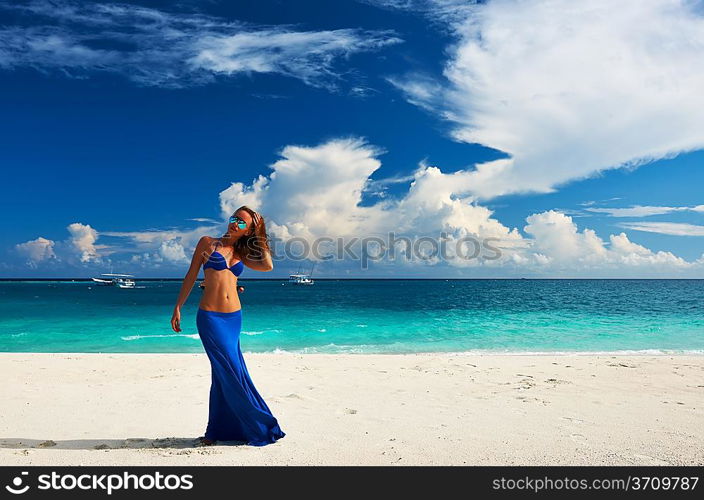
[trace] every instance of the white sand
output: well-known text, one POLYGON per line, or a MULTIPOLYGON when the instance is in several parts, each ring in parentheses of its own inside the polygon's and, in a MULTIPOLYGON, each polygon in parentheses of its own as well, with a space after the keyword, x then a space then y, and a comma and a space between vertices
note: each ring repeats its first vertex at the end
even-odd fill
POLYGON ((0 458, 2 465, 106 465, 355 464, 606 465, 704 464, 704 356, 628 355, 480 355, 446 354, 394 355, 244 354, 253 379, 287 436, 276 443, 263 447, 224 445, 193 447, 193 440, 204 432, 207 421, 210 366, 206 354, 43 354, 1 353, 0 361, 3 389, 0 398, 0 458))

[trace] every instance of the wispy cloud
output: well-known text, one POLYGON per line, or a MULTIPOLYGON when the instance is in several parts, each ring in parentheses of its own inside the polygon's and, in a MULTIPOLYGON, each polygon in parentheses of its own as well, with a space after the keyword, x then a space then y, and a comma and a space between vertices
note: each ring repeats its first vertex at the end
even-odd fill
POLYGON ((192 218, 186 219, 186 220, 198 222, 204 222, 213 223, 217 224, 219 222, 211 218, 203 217, 195 217, 197 218, 192 218))
POLYGON ((480 164, 456 177, 457 189, 486 199, 508 193, 525 192, 550 192, 567 182, 588 177, 610 168, 631 167, 704 147, 704 66, 700 63, 704 45, 704 19, 700 2, 661 0, 640 0, 575 2, 571 0, 496 0, 482 3, 454 0, 429 0, 425 1, 367 0, 385 7, 415 10, 444 23, 454 40, 445 50, 448 57, 442 76, 418 74, 396 75, 387 78, 412 102, 452 123, 451 137, 460 142, 477 143, 508 153, 509 158, 480 164))
POLYGON ((471 15, 476 4, 483 2, 485 0, 356 0, 361 3, 373 5, 380 8, 391 10, 402 10, 420 13, 439 26, 452 28, 464 21, 471 15))
POLYGON ((139 252, 151 250, 161 246, 163 243, 176 240, 183 243, 184 246, 193 246, 204 233, 215 230, 219 225, 226 228, 226 223, 219 223, 213 220, 213 223, 202 225, 192 229, 184 230, 175 228, 171 229, 152 229, 137 231, 101 231, 99 236, 104 237, 116 238, 124 242, 122 246, 129 249, 134 252, 139 252))
POLYGON ((360 52, 371 51, 402 42, 391 30, 370 31, 355 28, 317 31, 301 31, 290 25, 272 26, 257 26, 196 13, 175 13, 127 4, 37 0, 26 3, 0 1, 0 10, 11 11, 20 22, 0 28, 0 68, 8 70, 23 67, 31 67, 40 71, 59 70, 69 76, 84 78, 96 70, 122 74, 138 85, 174 88, 206 84, 214 81, 218 75, 226 76, 256 73, 277 73, 301 80, 310 86, 336 90, 343 77, 336 67, 336 61, 360 52))
POLYGON ((381 197, 386 196, 388 187, 395 184, 401 184, 405 183, 410 184, 415 178, 414 173, 409 175, 400 175, 378 179, 368 179, 363 188, 363 192, 381 197))
POLYGON ((642 217, 647 216, 667 214, 675 212, 685 212, 689 211, 698 212, 704 212, 704 205, 676 207, 660 206, 644 206, 637 205, 627 208, 593 208, 595 207, 586 208, 587 211, 597 213, 604 213, 614 217, 642 217))
POLYGON ((636 222, 632 223, 624 223, 620 226, 632 230, 647 232, 669 235, 684 236, 704 236, 704 226, 685 223, 665 222, 636 222))

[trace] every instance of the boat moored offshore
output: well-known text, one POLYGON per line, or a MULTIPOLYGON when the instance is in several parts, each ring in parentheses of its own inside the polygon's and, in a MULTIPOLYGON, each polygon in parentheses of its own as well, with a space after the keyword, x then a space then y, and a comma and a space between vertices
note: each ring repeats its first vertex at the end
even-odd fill
POLYGON ((291 274, 289 277, 289 283, 299 285, 314 285, 314 280, 307 274, 291 274))
POLYGON ((110 286, 116 286, 120 288, 135 288, 135 281, 131 278, 134 278, 134 275, 124 274, 107 273, 99 274, 99 277, 92 277, 91 280, 99 285, 110 286))

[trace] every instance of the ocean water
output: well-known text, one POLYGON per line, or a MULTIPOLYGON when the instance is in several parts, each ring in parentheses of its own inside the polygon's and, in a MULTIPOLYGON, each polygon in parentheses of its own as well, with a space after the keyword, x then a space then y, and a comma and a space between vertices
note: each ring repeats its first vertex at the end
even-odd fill
MULTIPOLYGON (((480 351, 498 353, 643 351, 704 353, 704 280, 317 280, 314 286, 302 287, 279 281, 242 279, 246 290, 241 295, 243 322, 241 345, 244 352, 267 352, 384 353, 480 351)), ((0 282, 0 352, 204 352, 194 319, 202 291, 196 286, 182 310, 182 333, 176 334, 170 328, 171 313, 182 282, 178 281, 140 281, 143 290, 96 286, 89 282, 5 282, 0 282)))

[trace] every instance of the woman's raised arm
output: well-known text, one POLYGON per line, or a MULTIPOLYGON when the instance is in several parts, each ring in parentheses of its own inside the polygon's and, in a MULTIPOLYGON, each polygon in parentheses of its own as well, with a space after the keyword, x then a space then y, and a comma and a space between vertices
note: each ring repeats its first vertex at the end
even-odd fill
POLYGON ((273 270, 273 263, 270 251, 267 249, 261 249, 261 252, 255 252, 255 255, 249 257, 243 256, 241 260, 242 260, 243 264, 250 268, 254 270, 266 272, 273 270), (257 253, 261 254, 260 258, 257 253))

